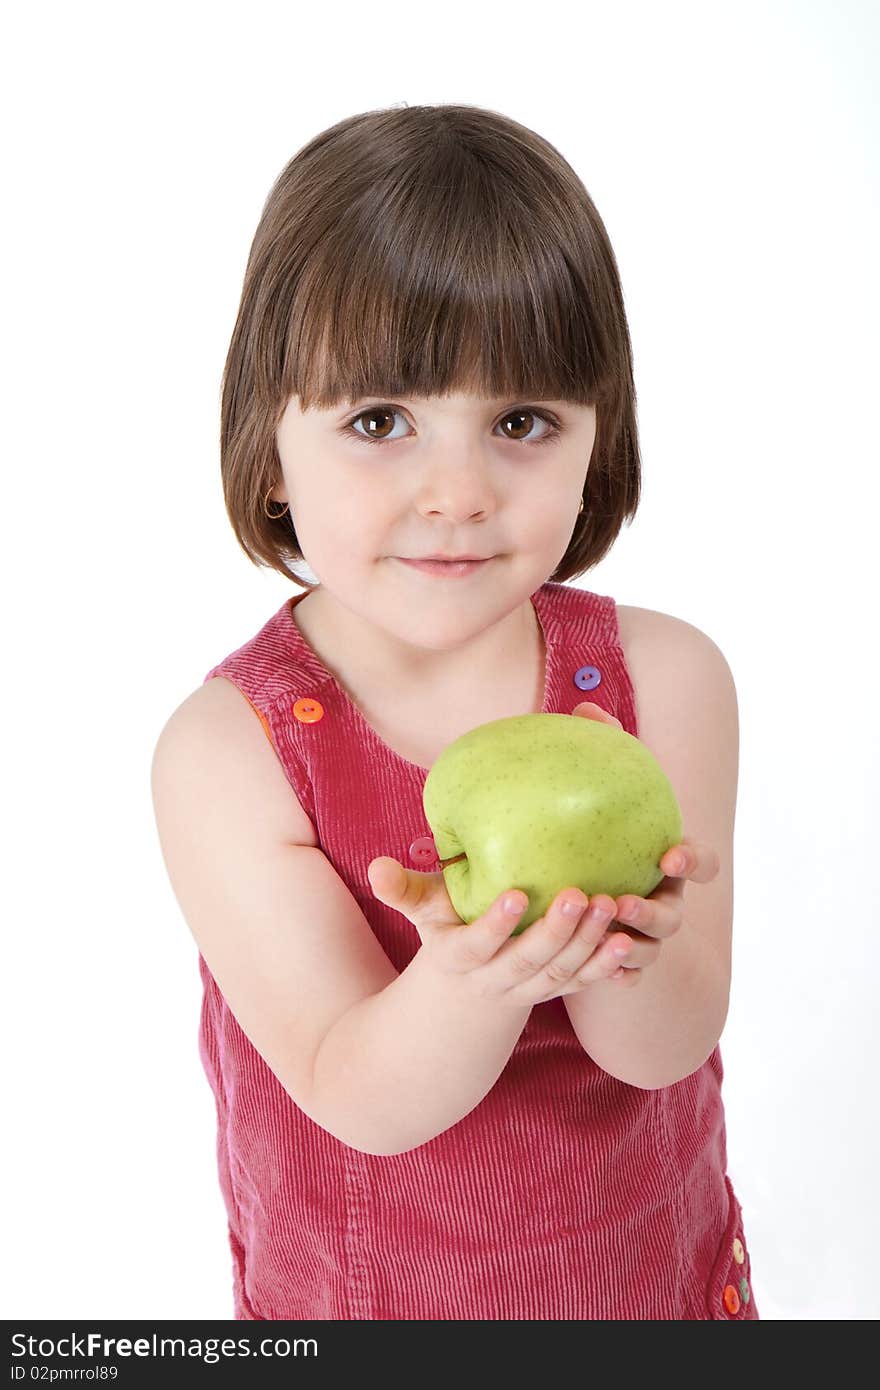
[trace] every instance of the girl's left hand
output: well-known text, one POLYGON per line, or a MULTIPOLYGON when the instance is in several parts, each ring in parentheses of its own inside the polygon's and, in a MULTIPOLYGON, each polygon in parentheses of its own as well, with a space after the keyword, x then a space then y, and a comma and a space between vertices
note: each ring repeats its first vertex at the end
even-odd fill
MULTIPOLYGON (((617 900, 604 893, 590 898, 590 905, 602 906, 613 915, 603 941, 612 932, 622 934, 615 922, 636 926, 637 930, 625 933, 631 940, 626 956, 621 958, 622 975, 611 977, 633 985, 640 977, 642 968, 653 964, 658 958, 663 941, 673 935, 682 926, 684 886, 686 879, 703 884, 715 878, 720 870, 720 857, 710 846, 684 838, 678 845, 672 846, 662 855, 659 865, 666 876, 647 899, 627 894, 617 900)), ((593 702, 583 702, 574 709, 573 714, 622 726, 621 722, 593 702)))

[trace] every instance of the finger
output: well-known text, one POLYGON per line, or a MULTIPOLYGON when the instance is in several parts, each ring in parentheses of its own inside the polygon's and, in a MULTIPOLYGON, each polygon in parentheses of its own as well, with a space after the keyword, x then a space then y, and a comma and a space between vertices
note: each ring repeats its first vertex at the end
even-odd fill
MULTIPOLYGON (((624 975, 640 977, 642 966, 654 963, 661 949, 661 943, 636 933, 629 934, 623 931, 613 931, 613 922, 610 934, 602 937, 600 928, 599 937, 588 959, 577 968, 565 985, 554 992, 566 995, 580 990, 586 985, 604 979, 623 979, 624 975)), ((557 973, 555 960, 546 969, 550 975, 557 973)), ((585 930, 583 923, 572 946, 585 930)))
POLYGON ((580 702, 571 713, 578 716, 617 725, 619 729, 623 728, 621 721, 612 715, 595 702, 580 702))
POLYGON ((611 911, 594 901, 583 915, 577 928, 570 941, 547 962, 538 978, 539 982, 555 986, 567 983, 577 976, 581 983, 613 974, 621 963, 620 948, 624 949, 628 956, 631 952, 631 942, 623 933, 614 933, 606 938, 605 932, 611 919, 611 911))
POLYGON ((440 893, 446 896, 442 873, 427 873, 411 871, 391 856, 381 856, 372 860, 367 868, 368 879, 374 894, 380 901, 411 918, 414 914, 429 920, 438 903, 440 893))
POLYGON ((503 977, 495 983, 503 990, 514 988, 520 983, 533 980, 573 937, 589 904, 589 899, 576 888, 569 888, 561 891, 553 901, 544 916, 531 924, 528 930, 510 941, 498 954, 497 958, 504 963, 503 977))
POLYGON ((664 939, 674 934, 680 928, 682 917, 681 891, 676 890, 673 894, 658 893, 647 899, 626 895, 617 901, 616 914, 618 922, 637 928, 638 932, 650 938, 664 939))
POLYGON ((503 892, 487 911, 463 929, 455 929, 446 968, 453 973, 479 972, 480 967, 488 965, 497 956, 528 907, 528 896, 520 890, 503 892))
POLYGON ((670 848, 661 858, 659 866, 667 876, 681 878, 700 883, 712 881, 720 871, 720 858, 716 850, 710 846, 698 841, 684 840, 677 845, 670 848))
POLYGON ((387 905, 397 908, 407 890, 404 868, 399 862, 388 856, 380 856, 368 863, 367 872, 368 880, 375 897, 387 905))
POLYGON ((600 948, 595 953, 559 993, 566 994, 578 992, 588 985, 603 980, 613 981, 638 979, 642 973, 640 968, 623 963, 605 949, 600 948))
POLYGON ((615 964, 628 969, 640 969, 656 962, 662 948, 662 941, 634 931, 630 933, 617 933, 612 939, 612 952, 617 958, 615 964))
POLYGON ((624 965, 613 975, 609 978, 617 983, 623 988, 630 988, 638 984, 642 977, 643 972, 641 968, 624 965))

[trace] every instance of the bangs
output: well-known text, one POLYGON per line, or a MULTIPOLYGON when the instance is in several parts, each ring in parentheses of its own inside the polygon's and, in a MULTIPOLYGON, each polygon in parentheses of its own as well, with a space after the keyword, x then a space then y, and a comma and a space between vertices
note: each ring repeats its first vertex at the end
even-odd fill
POLYGON ((290 277, 275 299, 287 307, 287 318, 275 324, 276 340, 283 344, 281 381, 265 381, 267 395, 285 401, 295 394, 302 409, 326 409, 374 395, 436 397, 460 391, 486 398, 531 396, 594 405, 618 367, 613 344, 603 326, 608 310, 594 237, 588 219, 572 215, 571 194, 547 166, 524 171, 510 149, 492 149, 493 158, 471 158, 461 142, 437 139, 404 179, 389 161, 365 171, 347 170, 344 182, 357 184, 345 207, 324 208, 320 229, 301 268, 288 267, 290 277))
POLYGON ((250 250, 238 312, 223 372, 220 439, 221 473, 228 515, 244 552, 256 563, 270 565, 299 585, 313 586, 292 568, 302 557, 292 517, 266 511, 267 499, 281 472, 275 431, 292 397, 303 411, 352 405, 364 398, 432 398, 461 393, 485 400, 550 401, 598 407, 594 445, 585 466, 584 503, 569 544, 551 579, 562 583, 599 563, 639 504, 640 466, 631 344, 618 268, 606 228, 583 182, 551 142, 502 114, 476 106, 387 107, 350 116, 312 138, 284 167, 269 191, 250 250))

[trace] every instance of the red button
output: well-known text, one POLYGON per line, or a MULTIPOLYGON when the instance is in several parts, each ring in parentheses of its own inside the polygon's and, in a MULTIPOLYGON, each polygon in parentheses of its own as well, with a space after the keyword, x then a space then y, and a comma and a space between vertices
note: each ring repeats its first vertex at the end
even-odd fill
POLYGON ((431 836, 421 836, 414 840, 409 847, 410 860, 421 869, 428 869, 437 863, 437 853, 435 843, 431 836))
POLYGON ((723 1299, 724 1305, 728 1313, 733 1316, 739 1311, 740 1305, 740 1300, 739 1295, 736 1289, 733 1285, 727 1285, 723 1292, 723 1299))
POLYGON ((296 718, 302 722, 309 723, 316 722, 322 718, 324 713, 323 707, 316 699, 309 697, 304 697, 296 700, 293 706, 293 712, 296 718))

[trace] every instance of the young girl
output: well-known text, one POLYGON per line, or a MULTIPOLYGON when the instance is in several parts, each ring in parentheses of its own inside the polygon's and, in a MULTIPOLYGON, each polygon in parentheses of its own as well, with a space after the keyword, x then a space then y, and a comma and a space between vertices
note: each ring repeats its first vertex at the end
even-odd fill
POLYGON ((155 749, 152 784, 161 844, 174 890, 197 943, 204 990, 199 1051, 217 1103, 219 1176, 227 1212, 238 1319, 757 1319, 741 1209, 728 1175, 719 1040, 728 1006, 738 732, 733 679, 716 644, 688 623, 565 583, 596 565, 637 510, 640 480, 631 349, 615 257, 591 197, 558 151, 535 133, 490 110, 443 105, 382 109, 343 120, 299 150, 272 187, 253 242, 223 382, 221 464, 228 514, 244 552, 301 586, 256 633, 220 662, 168 720, 155 749), (427 770, 450 741, 485 721, 538 711, 612 720, 650 747, 674 785, 688 834, 661 859, 662 884, 645 900, 563 888, 545 915, 513 937, 528 900, 515 884, 470 925, 453 911, 421 800, 427 770), (289 568, 305 559, 317 583, 289 568))

